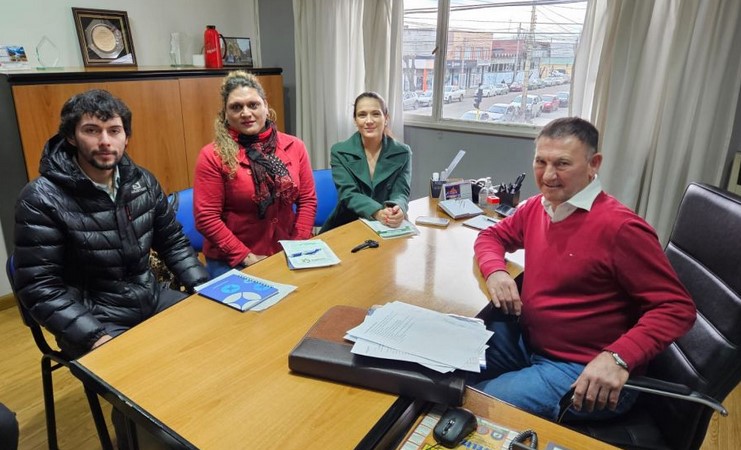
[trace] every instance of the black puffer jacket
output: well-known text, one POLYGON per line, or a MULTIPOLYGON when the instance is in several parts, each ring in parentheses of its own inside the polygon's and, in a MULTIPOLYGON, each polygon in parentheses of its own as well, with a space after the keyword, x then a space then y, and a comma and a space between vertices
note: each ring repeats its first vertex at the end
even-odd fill
POLYGON ((40 177, 26 185, 19 196, 16 206, 15 249, 15 287, 20 299, 30 311, 33 317, 58 338, 77 346, 88 348, 105 333, 101 321, 132 327, 151 316, 159 294, 159 286, 149 264, 149 249, 154 249, 180 281, 190 288, 207 280, 208 275, 198 260, 155 177, 144 169, 137 166, 125 155, 119 164, 120 183, 115 204, 107 194, 93 185, 73 159, 76 151, 58 134, 47 142, 41 160, 40 177))

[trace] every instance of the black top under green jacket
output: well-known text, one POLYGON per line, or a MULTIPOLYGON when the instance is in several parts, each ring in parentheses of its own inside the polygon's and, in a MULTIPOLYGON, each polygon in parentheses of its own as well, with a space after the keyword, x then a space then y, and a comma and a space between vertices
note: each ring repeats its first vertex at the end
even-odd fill
POLYGON ((373 178, 371 179, 367 160, 363 146, 360 133, 356 132, 348 140, 335 144, 331 150, 331 160, 332 176, 338 191, 338 204, 328 218, 321 230, 323 232, 361 218, 372 219, 372 215, 384 207, 384 201, 391 201, 400 206, 403 211, 407 212, 410 192, 411 174, 411 151, 409 146, 386 136, 383 139, 381 152, 377 161, 373 178))

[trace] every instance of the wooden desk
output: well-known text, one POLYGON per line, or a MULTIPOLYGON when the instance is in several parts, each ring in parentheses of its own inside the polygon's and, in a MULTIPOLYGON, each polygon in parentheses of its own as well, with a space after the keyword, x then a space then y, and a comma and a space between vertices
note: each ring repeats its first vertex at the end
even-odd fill
MULTIPOLYGON (((358 243, 378 236, 358 221, 321 235, 343 262, 330 268, 289 271, 282 252, 248 268, 246 272, 277 282, 297 285, 298 289, 272 308, 260 313, 242 313, 195 295, 152 318, 74 362, 73 373, 149 429, 165 429, 185 445, 205 449, 240 448, 355 448, 376 424, 381 434, 410 403, 398 401, 395 396, 292 374, 287 366, 288 354, 306 331, 329 307, 338 304, 364 307, 399 300, 444 312, 476 316, 488 303, 483 281, 473 258, 473 244, 478 232, 455 222, 445 229, 420 226, 420 236, 380 241, 380 248, 349 252, 358 243)), ((439 215, 435 201, 424 198, 410 203, 410 219, 422 215, 439 215)))
MULTIPOLYGON (((394 396, 291 374, 287 365, 288 354, 311 325, 332 305, 341 304, 364 307, 399 300, 446 312, 475 315, 488 303, 482 280, 473 258, 473 243, 478 232, 456 223, 445 229, 420 227, 421 234, 412 238, 380 240, 380 248, 351 253, 350 249, 365 240, 378 237, 362 223, 358 221, 321 235, 343 262, 330 268, 289 271, 283 254, 276 254, 245 271, 277 282, 297 285, 298 289, 272 308, 260 313, 242 313, 195 295, 134 328, 76 361, 74 373, 115 403, 123 401, 133 405, 138 412, 167 427, 195 447, 203 449, 244 448, 249 435, 249 448, 354 448, 397 400, 394 396)), ((436 214, 434 201, 423 199, 411 202, 410 217, 436 214)))

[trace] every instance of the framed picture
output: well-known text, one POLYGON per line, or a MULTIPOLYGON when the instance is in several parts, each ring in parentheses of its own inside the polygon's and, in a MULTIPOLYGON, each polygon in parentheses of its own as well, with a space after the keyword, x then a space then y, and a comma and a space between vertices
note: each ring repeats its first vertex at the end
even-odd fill
POLYGON ((225 48, 223 60, 224 66, 237 66, 252 67, 253 63, 250 38, 242 37, 224 37, 225 48))
POLYGON ((136 61, 131 31, 126 11, 120 11, 74 8, 72 9, 83 61, 85 66, 104 66, 112 64, 127 66, 136 66, 136 61))

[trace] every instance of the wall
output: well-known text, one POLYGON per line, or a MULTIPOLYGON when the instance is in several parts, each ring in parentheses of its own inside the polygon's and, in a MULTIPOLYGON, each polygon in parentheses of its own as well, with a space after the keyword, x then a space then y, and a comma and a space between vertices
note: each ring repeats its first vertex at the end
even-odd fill
POLYGON ((285 131, 290 134, 295 134, 297 118, 296 111, 296 78, 293 5, 292 0, 262 0, 259 5, 259 32, 261 41, 262 63, 264 67, 283 67, 284 99, 285 123, 285 131))
POLYGON ((195 53, 200 52, 205 24, 214 24, 224 36, 252 37, 253 56, 260 62, 256 10, 257 0, 213 0, 209 1, 181 0, 160 0, 156 1, 132 0, 124 2, 113 0, 26 0, 24 1, 4 2, 0 16, 0 43, 23 45, 32 66, 36 65, 35 47, 43 36, 47 36, 60 50, 60 66, 82 66, 83 63, 72 14, 71 7, 127 11, 137 62, 139 66, 169 65, 170 32, 182 32, 191 35, 195 53))
MULTIPOLYGON (((257 0, 213 0, 208 2, 189 0, 161 0, 155 1, 133 0, 125 2, 109 0, 28 0, 21 2, 3 2, 0 18, 0 44, 20 45, 25 48, 31 68, 38 64, 34 49, 43 36, 47 36, 60 50, 59 66, 82 67, 83 63, 73 19, 71 7, 118 10, 127 11, 138 66, 165 66, 170 64, 170 33, 175 31, 190 34, 195 52, 200 52, 205 24, 214 24, 223 35, 248 37, 252 39, 253 57, 259 67, 261 61, 257 22, 257 0)), ((10 293, 11 289, 3 269, 0 273, 0 296, 10 293)), ((4 264, 7 258, 7 249, 0 239, 0 263, 4 264)), ((0 120, 5 124, 8 120, 6 113, 0 110, 0 120)), ((0 229, 0 233, 11 233, 14 231, 0 229)), ((15 202, 15 198, 3 200, 15 202)))
POLYGON ((452 160, 460 149, 466 150, 466 154, 450 176, 458 178, 473 179, 491 176, 494 183, 513 181, 521 173, 527 173, 523 184, 521 198, 526 198, 537 193, 532 177, 532 160, 534 148, 534 141, 530 139, 485 135, 472 133, 436 130, 407 126, 404 130, 404 141, 412 148, 413 154, 412 199, 429 195, 429 179, 433 172, 441 172, 452 160))

